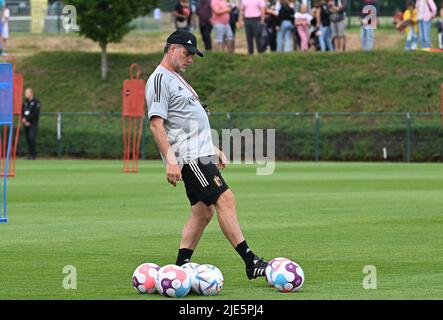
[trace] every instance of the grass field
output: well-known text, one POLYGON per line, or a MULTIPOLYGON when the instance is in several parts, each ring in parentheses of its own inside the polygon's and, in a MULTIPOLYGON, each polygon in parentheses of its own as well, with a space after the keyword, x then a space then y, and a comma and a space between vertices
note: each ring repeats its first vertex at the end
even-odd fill
MULTIPOLYGON (((216 264, 225 276, 225 285, 221 294, 214 299, 443 299, 443 257, 442 250, 443 164, 339 163, 277 163, 275 174, 268 176, 257 176, 253 165, 232 166, 224 171, 224 176, 236 195, 239 216, 246 238, 256 252, 267 259, 279 256, 289 257, 301 264, 307 277, 302 290, 293 294, 282 294, 267 286, 263 279, 252 281, 246 279, 242 261, 223 236, 215 218, 209 225, 193 258, 195 262, 216 264), (377 290, 366 290, 362 288, 363 269, 367 264, 377 267, 377 290)), ((187 217, 188 204, 181 184, 175 189, 166 182, 160 161, 141 163, 139 174, 123 174, 121 161, 40 160, 33 162, 21 160, 17 165, 17 176, 8 181, 9 223, 0 225, 0 299, 162 299, 159 295, 137 295, 130 282, 134 268, 144 262, 154 262, 161 265, 174 263, 182 225, 187 217), (68 264, 77 268, 77 290, 63 290, 63 268, 68 264)), ((183 299, 202 299, 192 294, 183 299)))

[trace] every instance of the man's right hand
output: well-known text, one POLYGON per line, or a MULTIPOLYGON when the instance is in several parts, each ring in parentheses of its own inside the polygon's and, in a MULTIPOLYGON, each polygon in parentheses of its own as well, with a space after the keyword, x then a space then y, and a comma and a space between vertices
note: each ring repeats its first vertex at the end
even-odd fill
POLYGON ((28 127, 30 126, 30 122, 29 122, 24 118, 23 117, 22 121, 25 126, 28 127))
POLYGON ((167 181, 170 183, 175 187, 177 181, 182 181, 182 179, 180 167, 178 164, 166 164, 166 173, 167 181))
POLYGON ((164 119, 157 116, 155 116, 150 119, 150 128, 154 137, 158 147, 166 162, 166 175, 167 181, 175 187, 177 181, 181 181, 182 179, 180 167, 177 162, 176 157, 168 141, 168 137, 164 127, 164 119))

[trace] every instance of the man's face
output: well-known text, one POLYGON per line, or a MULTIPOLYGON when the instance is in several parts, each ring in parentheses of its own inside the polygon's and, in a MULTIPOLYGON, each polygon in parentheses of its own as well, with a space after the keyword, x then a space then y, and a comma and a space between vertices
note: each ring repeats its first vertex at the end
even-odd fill
POLYGON ((181 73, 184 73, 189 65, 193 62, 193 58, 194 54, 188 51, 184 46, 176 44, 173 44, 171 48, 170 47, 171 53, 171 63, 175 70, 181 73))
POLYGON ((25 91, 25 95, 26 99, 31 100, 33 95, 31 90, 30 89, 26 89, 25 91))

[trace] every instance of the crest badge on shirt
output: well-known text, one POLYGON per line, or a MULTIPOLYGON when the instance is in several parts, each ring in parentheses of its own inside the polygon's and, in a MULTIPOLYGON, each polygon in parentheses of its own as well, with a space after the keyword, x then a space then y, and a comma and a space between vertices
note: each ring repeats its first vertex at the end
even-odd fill
POLYGON ((213 181, 217 187, 222 187, 223 184, 219 176, 215 176, 213 180, 213 181))

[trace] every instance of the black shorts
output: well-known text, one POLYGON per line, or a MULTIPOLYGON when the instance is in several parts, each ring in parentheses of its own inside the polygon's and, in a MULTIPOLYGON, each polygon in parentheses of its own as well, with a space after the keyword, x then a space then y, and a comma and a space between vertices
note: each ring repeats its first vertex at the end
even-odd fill
POLYGON ((197 202, 201 201, 208 206, 213 205, 218 200, 219 196, 229 188, 220 173, 214 161, 210 161, 214 159, 213 155, 208 157, 201 157, 187 164, 184 164, 181 172, 185 187, 188 199, 189 199, 191 206, 196 204, 197 202))

